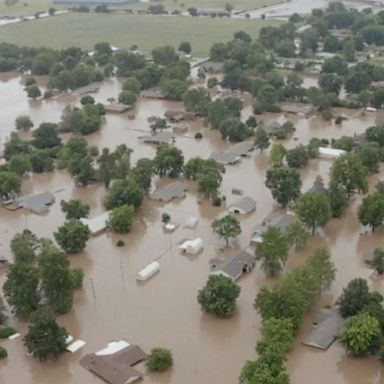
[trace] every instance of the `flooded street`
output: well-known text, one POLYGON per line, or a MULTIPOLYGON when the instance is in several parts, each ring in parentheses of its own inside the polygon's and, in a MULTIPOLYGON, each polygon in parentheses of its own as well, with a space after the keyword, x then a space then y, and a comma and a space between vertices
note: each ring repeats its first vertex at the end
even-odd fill
MULTIPOLYGON (((144 373, 144 383, 170 384, 235 384, 245 361, 256 359, 255 346, 259 337, 260 317, 253 307, 255 296, 262 286, 271 282, 257 266, 253 272, 239 280, 241 291, 236 312, 232 319, 218 319, 202 313, 196 298, 198 290, 205 284, 209 273, 209 260, 215 257, 225 257, 232 250, 219 251, 223 245, 211 232, 211 221, 225 211, 225 207, 216 208, 206 201, 198 203, 195 183, 188 182, 189 189, 186 198, 165 204, 146 199, 136 215, 132 232, 126 236, 107 233, 91 238, 84 253, 68 257, 72 265, 81 267, 85 270, 84 288, 76 292, 74 308, 67 314, 57 319, 73 337, 86 341, 86 346, 74 354, 64 353, 57 362, 40 363, 27 355, 21 339, 1 342, 8 350, 9 358, 0 364, 0 383, 11 384, 91 384, 103 382, 78 364, 80 358, 103 347, 112 340, 123 339, 139 345, 147 352, 156 345, 172 349, 175 367, 163 374, 149 374, 142 363, 137 369, 144 373), (177 248, 183 239, 202 237, 205 251, 195 256, 180 255, 177 248), (136 272, 155 259, 160 259, 161 271, 144 284, 138 284, 135 278, 136 272), (160 217, 165 211, 171 215, 172 221, 181 226, 173 233, 164 233, 160 217), (199 223, 195 229, 184 229, 183 225, 190 217, 198 217, 199 223), (118 239, 125 240, 125 247, 115 247, 118 239)), ((335 344, 325 353, 302 345, 301 341, 310 327, 314 315, 321 305, 332 304, 346 284, 354 277, 368 278, 372 288, 384 293, 384 281, 376 276, 364 263, 364 257, 376 246, 384 246, 384 229, 379 229, 373 234, 365 234, 357 219, 357 209, 362 197, 356 197, 343 219, 333 219, 325 229, 325 236, 312 238, 303 251, 291 251, 287 271, 297 268, 316 247, 328 246, 338 271, 331 292, 324 293, 321 301, 308 314, 287 363, 292 384, 321 384, 325 382, 339 384, 381 384, 384 380, 384 373, 379 362, 374 358, 353 360, 347 357, 344 350, 335 344)), ((65 220, 59 202, 63 199, 80 198, 91 206, 91 216, 103 211, 104 188, 100 183, 77 189, 66 170, 26 178, 23 184, 23 194, 50 191, 57 197, 48 214, 39 216, 21 210, 13 212, 0 208, 0 254, 11 259, 9 243, 14 234, 28 227, 38 236, 53 237, 53 233, 65 220)), ((278 208, 264 182, 268 156, 255 151, 250 157, 233 166, 227 166, 221 190, 229 203, 237 198, 230 192, 234 186, 257 200, 256 212, 240 218, 242 230, 239 240, 239 249, 249 248, 251 228, 278 208)), ((182 103, 139 99, 135 120, 125 115, 108 114, 100 131, 85 137, 90 144, 113 149, 122 142, 134 150, 132 160, 155 156, 155 147, 140 142, 139 137, 149 131, 147 118, 153 115, 162 116, 166 110, 183 108, 182 103)), ((14 128, 14 119, 21 114, 30 115, 36 127, 43 121, 58 122, 64 107, 69 103, 78 103, 78 96, 67 95, 46 101, 28 101, 20 77, 14 74, 0 76, 1 143, 5 142, 14 128)), ((296 134, 284 143, 289 149, 300 143, 307 144, 312 137, 332 139, 364 132, 366 128, 375 124, 376 114, 361 115, 352 110, 339 110, 350 118, 338 126, 317 117, 307 118, 292 115, 266 114, 261 119, 266 122, 291 120, 296 125, 296 134)), ((186 160, 196 156, 208 158, 212 152, 227 149, 231 145, 222 140, 218 131, 204 129, 202 120, 186 123, 191 126, 188 134, 176 137, 175 145, 183 151, 186 160), (203 139, 197 142, 192 136, 198 131, 203 131, 203 139)), ((311 186, 318 174, 327 182, 331 161, 311 160, 309 166, 301 171, 304 190, 311 186)), ((118 95, 122 86, 118 80, 110 79, 102 83, 99 92, 93 96, 99 103, 118 95)), ((15 326, 24 336, 27 325, 15 321, 15 326)), ((382 172, 371 178, 372 186, 381 178, 382 172)), ((4 284, 5 274, 0 271, 0 283, 4 284)), ((252 109, 246 105, 245 118, 252 109)), ((154 184, 164 183, 154 178, 154 184)))

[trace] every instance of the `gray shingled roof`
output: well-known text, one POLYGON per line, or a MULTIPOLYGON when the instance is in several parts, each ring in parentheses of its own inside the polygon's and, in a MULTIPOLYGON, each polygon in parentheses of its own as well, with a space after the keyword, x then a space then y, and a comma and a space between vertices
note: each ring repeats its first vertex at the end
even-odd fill
POLYGON ((91 83, 91 84, 75 89, 73 92, 80 96, 85 95, 90 93, 94 93, 98 92, 99 88, 99 85, 96 83, 91 83))
POLYGON ((163 131, 156 133, 153 135, 145 136, 141 137, 141 138, 144 143, 161 144, 169 144, 174 137, 174 135, 170 132, 166 131, 163 131))
POLYGON ((31 211, 35 213, 40 214, 48 211, 48 206, 53 203, 55 199, 53 194, 49 192, 44 192, 39 194, 23 197, 17 200, 19 206, 23 208, 31 211))
POLYGON ((210 159, 212 159, 221 164, 230 164, 234 163, 238 160, 239 156, 238 156, 234 153, 228 151, 224 151, 222 152, 215 152, 211 154, 210 159))
POLYGON ((315 318, 313 326, 309 333, 303 341, 302 344, 316 348, 324 350, 328 349, 330 345, 334 342, 338 335, 343 331, 344 327, 345 321, 336 309, 322 309, 319 313, 315 318))
POLYGON ((172 183, 171 183, 161 187, 157 189, 156 190, 151 196, 152 198, 156 200, 168 202, 174 198, 180 198, 184 196, 187 189, 187 187, 183 182, 177 181, 172 183))
POLYGON ((282 214, 268 218, 263 221, 263 223, 256 225, 252 230, 252 235, 253 237, 260 236, 264 235, 264 234, 270 226, 275 226, 279 228, 283 232, 285 231, 290 224, 294 221, 295 217, 292 215, 285 214, 282 214))
POLYGON ((246 214, 249 213, 255 209, 256 209, 256 201, 252 198, 248 196, 245 196, 238 199, 229 205, 228 208, 230 208, 235 209, 233 210, 239 209, 245 212, 246 214))
POLYGON ((247 156, 249 153, 250 152, 254 150, 255 146, 253 141, 244 141, 235 145, 228 150, 230 152, 237 155, 238 156, 247 156))
POLYGON ((244 157, 248 155, 250 151, 254 150, 254 143, 251 141, 245 141, 237 144, 224 151, 218 152, 213 152, 210 158, 222 164, 231 164, 236 162, 242 156, 244 157))
POLYGON ((228 258, 223 260, 213 259, 210 261, 211 267, 211 274, 222 274, 235 280, 239 278, 245 273, 250 271, 254 268, 256 259, 255 256, 245 251, 241 251, 233 255, 228 258))

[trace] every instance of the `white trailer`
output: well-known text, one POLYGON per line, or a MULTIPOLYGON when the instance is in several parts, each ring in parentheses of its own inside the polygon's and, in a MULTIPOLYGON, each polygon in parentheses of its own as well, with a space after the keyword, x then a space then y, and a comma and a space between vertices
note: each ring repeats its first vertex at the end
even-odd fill
POLYGON ((203 245, 203 241, 201 238, 197 238, 193 240, 188 240, 179 246, 179 250, 184 253, 191 254, 196 254, 200 252, 203 248, 204 244, 203 245))
POLYGON ((146 281, 160 270, 160 264, 158 261, 154 261, 149 264, 143 269, 138 272, 136 276, 136 280, 141 281, 146 281))
POLYGON ((325 158, 334 159, 346 154, 346 151, 344 150, 326 147, 320 147, 318 150, 318 152, 319 156, 325 158))

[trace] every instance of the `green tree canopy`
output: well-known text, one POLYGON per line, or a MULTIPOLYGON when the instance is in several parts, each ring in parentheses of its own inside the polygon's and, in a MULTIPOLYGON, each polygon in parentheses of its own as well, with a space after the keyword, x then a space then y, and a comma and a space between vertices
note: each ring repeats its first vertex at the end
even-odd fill
POLYGON ((171 353, 170 350, 163 348, 157 347, 152 349, 149 355, 147 356, 146 361, 146 365, 150 371, 159 371, 161 372, 166 370, 170 368, 173 364, 173 358, 171 353))
POLYGON ((62 200, 60 203, 62 211, 66 214, 66 218, 67 220, 84 218, 88 217, 90 210, 90 206, 82 201, 77 199, 73 199, 73 200, 66 201, 62 200))
POLYGON ((84 225, 80 220, 72 219, 63 224, 54 234, 55 239, 60 246, 64 251, 68 253, 73 254, 79 253, 83 251, 90 236, 90 232, 88 226, 84 225))
POLYGON ((226 246, 230 245, 229 244, 229 239, 239 236, 241 232, 241 228, 240 223, 236 217, 229 214, 219 219, 215 219, 212 223, 212 229, 215 234, 226 241, 226 246))
POLYGON ((108 222, 110 227, 116 232, 125 234, 129 232, 131 229, 135 208, 131 205, 125 204, 124 205, 114 208, 110 214, 108 222))

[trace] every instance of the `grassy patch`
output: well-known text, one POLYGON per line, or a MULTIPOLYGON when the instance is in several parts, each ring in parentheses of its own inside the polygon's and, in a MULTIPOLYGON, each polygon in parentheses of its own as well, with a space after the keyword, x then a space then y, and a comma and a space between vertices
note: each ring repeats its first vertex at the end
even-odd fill
POLYGON ((246 20, 222 18, 186 17, 114 14, 68 14, 11 25, 1 28, 0 41, 29 46, 47 46, 57 48, 63 48, 74 45, 90 50, 96 42, 106 41, 119 48, 129 48, 136 43, 142 51, 149 51, 158 46, 169 44, 177 47, 181 41, 189 41, 192 45, 194 56, 202 57, 207 55, 211 46, 214 42, 227 41, 232 38, 235 31, 243 30, 256 38, 261 27, 268 25, 278 25, 277 21, 246 20))

